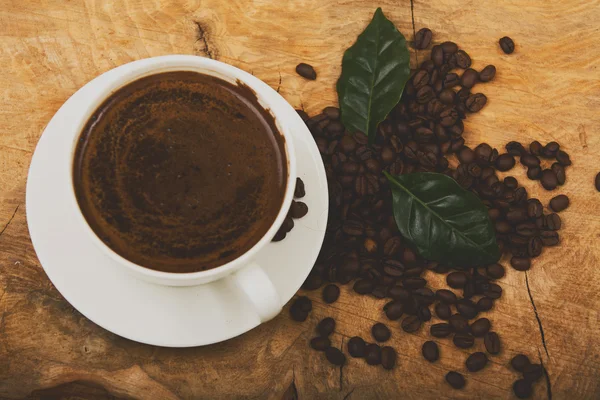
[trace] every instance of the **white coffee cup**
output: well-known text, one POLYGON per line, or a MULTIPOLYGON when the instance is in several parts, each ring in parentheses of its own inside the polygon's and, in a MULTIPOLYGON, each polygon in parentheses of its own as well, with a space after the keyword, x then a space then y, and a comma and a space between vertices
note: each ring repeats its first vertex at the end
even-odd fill
POLYGON ((68 171, 72 171, 73 160, 77 141, 87 121, 98 107, 113 93, 120 88, 143 77, 169 71, 192 71, 217 77, 233 84, 241 82, 254 91, 260 104, 273 115, 279 132, 284 137, 286 157, 288 165, 285 195, 280 210, 271 226, 262 238, 251 248, 241 256, 218 267, 203 271, 188 273, 173 273, 154 270, 136 264, 122 257, 105 244, 90 227, 80 209, 76 198, 72 173, 70 198, 81 226, 96 245, 106 254, 138 278, 155 284, 171 286, 190 286, 204 284, 230 276, 252 304, 263 322, 275 317, 281 310, 282 304, 276 289, 266 273, 255 261, 257 253, 269 244, 286 217, 292 201, 296 182, 296 158, 292 136, 292 128, 287 121, 279 117, 288 111, 283 106, 291 107, 285 103, 272 101, 273 97, 280 96, 271 87, 252 75, 230 65, 214 60, 196 56, 184 55, 169 55, 135 61, 116 68, 104 74, 106 85, 91 100, 86 112, 79 116, 80 120, 74 122, 73 126, 77 127, 77 133, 74 137, 68 171))

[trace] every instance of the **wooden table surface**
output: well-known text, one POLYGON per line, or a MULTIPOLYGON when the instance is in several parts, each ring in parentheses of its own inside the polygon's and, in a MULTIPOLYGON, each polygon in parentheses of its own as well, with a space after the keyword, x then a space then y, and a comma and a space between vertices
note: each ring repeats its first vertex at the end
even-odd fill
MULTIPOLYGON (((204 55, 248 70, 278 90, 292 105, 312 113, 337 102, 334 86, 339 73, 342 54, 366 25, 378 5, 409 39, 412 33, 410 1, 310 0, 154 0, 0 0, 0 269, 0 398, 130 398, 298 398, 302 399, 435 398, 514 398, 510 389, 517 375, 505 366, 517 351, 541 360, 548 370, 550 386, 544 380, 536 385, 535 398, 600 399, 600 194, 594 190, 593 180, 600 167, 600 0, 460 0, 414 1, 415 28, 427 26, 434 31, 435 41, 454 40, 471 55, 476 69, 492 63, 499 69, 494 82, 476 87, 490 98, 485 110, 466 121, 467 145, 486 141, 499 148, 511 140, 559 141, 575 161, 560 192, 570 195, 572 206, 563 213, 562 245, 546 250, 527 273, 510 270, 500 282, 505 292, 489 316, 503 340, 503 350, 484 371, 469 375, 466 390, 452 392, 442 380, 446 371, 456 368, 463 372, 466 353, 441 340, 441 360, 434 365, 423 361, 419 348, 429 333, 424 329, 412 335, 402 331, 398 323, 392 323, 392 344, 399 352, 399 364, 393 372, 367 366, 362 360, 353 359, 342 369, 330 366, 321 355, 307 348, 316 322, 325 316, 334 316, 339 324, 332 343, 339 346, 355 335, 367 337, 374 321, 386 322, 381 310, 383 301, 356 295, 344 287, 339 301, 330 307, 322 303, 319 292, 308 293, 315 303, 310 319, 301 325, 290 320, 286 309, 279 317, 242 336, 217 345, 190 349, 169 349, 138 344, 111 334, 86 319, 61 297, 44 273, 32 247, 26 224, 25 185, 30 159, 43 128, 65 100, 93 77, 121 64, 147 57, 178 53, 204 55), (316 66, 319 80, 310 83, 294 74, 294 66, 302 60, 316 66), (503 55, 496 41, 505 34, 515 38, 515 54, 503 55)), ((538 182, 524 181, 530 194, 546 202, 552 195, 540 189, 538 182)), ((510 173, 523 178, 522 168, 518 167, 510 173)), ((411 55, 423 59, 427 51, 411 55)), ((429 282, 442 283, 434 275, 429 282)))

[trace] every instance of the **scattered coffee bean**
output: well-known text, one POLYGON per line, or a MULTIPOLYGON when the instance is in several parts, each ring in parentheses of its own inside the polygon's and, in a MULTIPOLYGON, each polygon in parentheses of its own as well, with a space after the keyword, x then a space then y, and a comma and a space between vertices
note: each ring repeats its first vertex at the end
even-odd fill
POLYGON ((569 198, 565 195, 560 195, 556 196, 550 200, 549 207, 555 212, 559 212, 565 210, 569 205, 569 198))
POLYGON ((377 323, 372 327, 371 332, 374 339, 379 342, 383 342, 387 341, 391 337, 391 333, 389 329, 385 324, 381 323, 377 323))
POLYGON ((434 309, 437 316, 439 318, 443 320, 448 320, 452 314, 452 313, 451 309, 449 305, 444 303, 437 303, 434 309))
POLYGON ((560 148, 560 145, 556 142, 554 141, 547 143, 544 147, 542 151, 542 155, 547 158, 550 158, 555 157, 560 148))
POLYGON ((436 291, 436 298, 440 301, 446 304, 455 304, 457 300, 457 298, 455 294, 451 291, 446 289, 441 289, 436 291))
POLYGON ((486 349, 488 353, 495 355, 499 353, 501 345, 500 344, 500 340, 499 335, 495 332, 489 332, 485 334, 484 339, 484 344, 486 349))
POLYGON ((325 355, 328 361, 332 364, 337 366, 344 365, 346 361, 346 358, 344 354, 337 348, 333 347, 330 347, 325 350, 325 355))
POLYGON ((462 74, 460 82, 462 87, 470 89, 471 88, 477 83, 479 79, 479 75, 476 70, 472 69, 473 68, 468 68, 462 74))
POLYGON ((563 185, 566 181, 566 176, 565 167, 561 165, 558 163, 553 163, 551 167, 552 172, 554 172, 557 178, 558 185, 563 185))
POLYGON ((443 49, 438 45, 434 46, 433 47, 431 53, 431 59, 433 62, 435 66, 439 67, 443 64, 443 60, 444 56, 443 53, 443 49))
POLYGON ((327 337, 319 336, 312 339, 311 339, 310 343, 310 347, 318 351, 324 351, 331 346, 331 343, 329 338, 327 337))
POLYGON ((527 381, 524 379, 520 379, 516 381, 515 381, 513 385, 513 393, 514 391, 516 397, 520 399, 525 399, 530 397, 532 393, 532 388, 531 383, 527 381))
POLYGON ((503 266, 497 263, 489 265, 488 265, 485 270, 487 276, 492 279, 501 279, 505 274, 505 270, 503 266))
POLYGON ((486 318, 480 318, 472 323, 470 327, 470 330, 473 336, 478 337, 483 337, 490 330, 491 326, 491 325, 490 321, 486 318))
POLYGON ((422 321, 416 316, 412 315, 411 315, 404 318, 401 323, 401 326, 404 331, 408 333, 412 333, 417 331, 421 326, 422 321))
POLYGON ((542 153, 543 147, 539 141, 534 141, 530 143, 529 149, 531 154, 535 156, 540 156, 542 153))
POLYGON ((372 293, 375 288, 375 285, 373 281, 365 279, 361 279, 361 280, 356 281, 353 287, 354 291, 359 294, 368 294, 372 293))
POLYGON ((462 389, 465 385, 465 380, 462 374, 459 373, 455 371, 451 371, 446 374, 445 378, 448 383, 455 389, 462 389))
POLYGON ((421 50, 426 49, 429 45, 431 43, 432 37, 432 32, 430 29, 426 28, 422 28, 415 34, 414 43, 414 48, 421 50))
POLYGON ((290 314, 293 320, 300 322, 305 321, 309 314, 312 309, 312 301, 308 297, 304 296, 300 296, 294 301, 290 307, 290 314))
POLYGON ((452 333, 453 329, 451 325, 447 323, 439 323, 431 325, 430 330, 431 335, 438 338, 441 338, 449 336, 452 333))
POLYGON ((470 95, 465 102, 465 105, 468 110, 469 111, 473 113, 479 112, 486 104, 487 102, 487 98, 484 94, 480 93, 470 95))
POLYGON ((492 298, 487 297, 483 297, 478 300, 477 305, 477 309, 481 312, 489 311, 492 308, 494 303, 492 298))
POLYGON ((466 361, 466 365, 467 369, 471 372, 475 372, 479 371, 485 367, 488 361, 486 354, 482 352, 477 352, 472 354, 468 357, 466 361))
POLYGON ((340 116, 340 109, 336 107, 330 106, 328 106, 323 109, 322 113, 327 116, 330 120, 339 120, 340 116))
POLYGON ((538 199, 529 199, 527 203, 528 216, 531 218, 538 218, 542 216, 543 214, 543 207, 541 203, 538 199))
POLYGON ((460 314, 453 314, 449 319, 449 323, 454 331, 460 333, 467 333, 469 330, 469 326, 468 321, 465 317, 460 314))
POLYGON ((298 219, 304 217, 308 212, 308 207, 304 202, 300 202, 292 200, 292 203, 290 207, 290 211, 289 212, 292 218, 298 219))
POLYGON ((521 156, 520 162, 524 165, 528 167, 535 167, 540 166, 540 159, 537 157, 533 155, 529 154, 526 154, 521 156))
POLYGON ((543 245, 546 246, 554 246, 558 244, 560 240, 559 237, 558 233, 555 231, 548 230, 546 231, 542 231, 540 234, 540 241, 541 239, 543 245))
POLYGON ((514 156, 520 156, 527 153, 525 149, 521 143, 514 141, 510 141, 505 147, 508 153, 514 156))
POLYGON ((530 365, 530 362, 527 356, 522 354, 518 354, 512 358, 510 362, 512 367, 517 371, 519 372, 523 372, 524 371, 526 367, 530 365))
POLYGON ((365 357, 366 361, 369 365, 379 365, 381 362, 381 347, 376 344, 367 344, 365 349, 366 353, 365 357))
POLYGON ((542 186, 547 190, 554 190, 558 185, 558 180, 556 174, 550 169, 546 169, 542 171, 540 179, 542 186))
POLYGON ((532 180, 536 180, 540 179, 542 173, 542 169, 538 166, 536 166, 528 168, 527 173, 527 177, 532 180))
POLYGON ((454 59, 456 63, 456 66, 462 69, 466 69, 470 67, 471 65, 471 59, 469 55, 464 51, 462 50, 458 50, 454 56, 454 59))
POLYGON ((334 284, 330 284, 326 286, 325 286, 322 293, 322 297, 324 302, 328 304, 334 303, 338 299, 340 294, 340 290, 338 286, 334 284))
POLYGON ((383 309, 388 319, 392 320, 396 320, 402 317, 402 316, 404 312, 404 304, 397 300, 393 300, 395 301, 390 302, 385 305, 383 309))
POLYGON ((510 260, 511 265, 515 270, 522 271, 528 271, 531 266, 531 261, 529 258, 512 256, 511 261, 510 260))
POLYGON ((348 342, 347 348, 350 355, 353 357, 357 358, 364 357, 366 353, 366 344, 363 339, 357 336, 351 338, 348 342))
POLYGON ((523 370, 523 375, 524 379, 530 382, 532 382, 536 381, 542 377, 543 373, 543 367, 539 364, 530 364, 526 366, 525 366, 523 370))
POLYGON ((561 150, 558 150, 556 154, 556 159, 559 164, 563 166, 570 166, 572 163, 570 159, 570 156, 565 152, 561 150))
POLYGON ((305 63, 301 63, 296 66, 296 72, 301 76, 307 79, 311 80, 315 80, 317 77, 316 71, 314 69, 311 65, 305 63))
POLYGON ((425 359, 430 362, 434 362, 438 360, 439 356, 439 351, 438 346, 435 342, 431 341, 427 341, 423 344, 422 349, 422 354, 425 359))
POLYGON ((510 54, 514 52, 514 50, 515 46, 513 40, 509 37, 505 36, 500 39, 499 42, 501 48, 505 54, 510 54))
POLYGON ((297 198, 301 198, 305 196, 305 187, 304 182, 300 179, 302 178, 297 178, 296 180, 296 184, 294 193, 294 197, 297 198))
POLYGON ((396 363, 396 360, 397 356, 396 352, 392 347, 388 346, 384 346, 381 350, 381 364, 384 369, 389 370, 393 369, 396 363))
POLYGON ((493 65, 487 65, 479 74, 479 80, 482 82, 487 82, 491 81, 494 77, 496 73, 496 67, 493 65))
POLYGON ((600 172, 596 175, 595 180, 595 184, 594 182, 596 190, 600 192, 600 172))
POLYGON ((507 153, 505 154, 499 155, 497 159, 496 160, 496 168, 500 171, 507 171, 513 168, 515 164, 515 160, 513 156, 507 153))
POLYGON ((455 346, 460 348, 465 349, 472 347, 474 344, 474 338, 472 335, 463 333, 456 333, 453 338, 453 342, 455 346))
POLYGON ((478 313, 477 309, 475 305, 471 300, 466 299, 462 299, 457 302, 456 308, 458 312, 466 318, 468 319, 472 319, 476 317, 478 313))
POLYGON ((316 329, 319 335, 322 336, 326 337, 333 333, 335 329, 335 321, 332 317, 327 317, 320 321, 317 325, 316 329))

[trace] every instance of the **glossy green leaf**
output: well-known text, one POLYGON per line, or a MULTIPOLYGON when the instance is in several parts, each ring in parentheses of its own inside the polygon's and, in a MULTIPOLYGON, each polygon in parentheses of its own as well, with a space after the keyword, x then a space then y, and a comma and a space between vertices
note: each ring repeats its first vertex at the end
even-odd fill
POLYGON ((353 133, 359 131, 367 134, 371 143, 375 137, 377 126, 388 114, 399 101, 406 83, 410 75, 410 57, 404 36, 397 30, 393 23, 386 18, 379 7, 375 13, 371 22, 359 36, 353 46, 346 50, 343 57, 341 75, 337 83, 337 89, 342 121, 347 129, 353 133))
POLYGON ((456 181, 445 175, 437 173, 417 173, 395 176, 385 173, 391 185, 393 198, 393 209, 395 220, 401 234, 417 249, 418 253, 426 259, 440 262, 452 266, 476 266, 494 263, 500 258, 501 253, 496 241, 495 231, 485 206, 475 194, 462 188, 456 181))

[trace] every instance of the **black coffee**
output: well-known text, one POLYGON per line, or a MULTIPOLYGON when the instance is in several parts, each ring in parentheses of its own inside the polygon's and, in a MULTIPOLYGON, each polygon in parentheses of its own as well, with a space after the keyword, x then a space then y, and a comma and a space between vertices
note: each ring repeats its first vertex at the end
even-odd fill
POLYGON ((100 239, 118 254, 139 265, 159 271, 186 273, 211 269, 239 257, 259 241, 272 224, 280 209, 286 188, 287 168, 283 138, 277 130, 273 117, 260 106, 254 92, 242 84, 234 85, 213 77, 189 71, 180 71, 157 74, 140 79, 116 91, 96 110, 83 129, 75 153, 73 172, 76 197, 87 222, 100 239))

